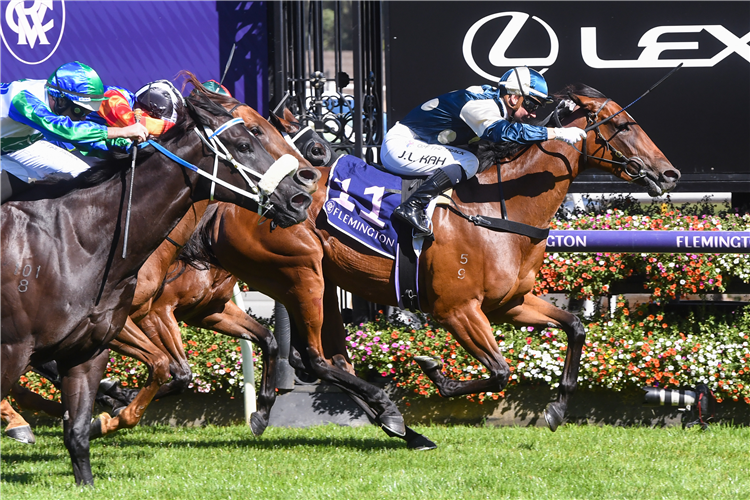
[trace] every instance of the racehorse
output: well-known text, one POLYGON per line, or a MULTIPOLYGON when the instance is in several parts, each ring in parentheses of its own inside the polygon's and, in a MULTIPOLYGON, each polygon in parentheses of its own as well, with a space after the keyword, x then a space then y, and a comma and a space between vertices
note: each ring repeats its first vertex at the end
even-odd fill
MULTIPOLYGON (((419 264, 419 306, 456 337, 459 343, 486 367, 489 375, 486 379, 458 381, 443 375, 440 361, 422 357, 416 360, 445 397, 488 391, 499 392, 506 386, 510 372, 492 332, 491 323, 560 328, 567 333, 568 347, 558 394, 545 411, 545 419, 553 432, 562 423, 571 394, 575 390, 585 332, 578 317, 530 294, 544 256, 547 240, 506 232, 494 232, 468 221, 461 213, 499 218, 504 212, 510 221, 547 229, 574 179, 587 167, 603 169, 622 179, 644 185, 653 197, 674 189, 680 175, 632 117, 617 104, 590 87, 576 85, 557 97, 569 100, 574 109, 561 118, 563 126, 590 127, 580 150, 558 141, 541 142, 501 160, 489 159, 475 178, 458 185, 451 196, 451 205, 437 208, 433 217, 435 241, 425 242, 419 264), (487 168, 495 164, 500 169, 503 196, 501 200, 497 169, 487 168)), ((374 303, 397 305, 395 261, 379 255, 331 229, 322 211, 329 171, 325 167, 307 222, 278 232, 257 224, 257 217, 249 212, 223 213, 220 206, 213 221, 202 226, 203 249, 224 268, 251 286, 285 305, 296 328, 293 344, 301 356, 289 360, 357 396, 388 432, 404 437, 403 419, 382 391, 354 376, 353 368, 346 352, 345 335, 336 294, 336 285, 374 303), (230 225, 248 228, 251 235, 234 235, 226 230, 230 225)), ((305 132, 305 144, 295 143, 301 151, 325 151, 326 142, 305 132)), ((281 124, 291 135, 300 132, 289 114, 281 124)), ((313 165, 326 155, 307 156, 313 165)))
MULTIPOLYGON (((130 315, 123 329, 110 344, 110 348, 141 361, 149 367, 149 377, 141 391, 119 389, 114 395, 109 388, 105 397, 98 393, 98 401, 111 395, 117 397, 116 403, 123 406, 114 418, 105 412, 92 421, 90 438, 94 438, 137 425, 152 398, 185 391, 191 379, 191 372, 184 353, 179 328, 170 311, 154 306, 157 302, 163 304, 175 298, 168 292, 176 287, 169 284, 177 278, 172 272, 165 281, 170 266, 196 226, 208 205, 204 202, 197 202, 141 268, 130 315), (143 325, 148 325, 145 333, 139 329, 143 325), (173 380, 167 382, 171 373, 173 380)), ((276 341, 268 330, 229 301, 235 281, 232 277, 219 277, 216 281, 200 275, 192 286, 175 288, 179 290, 190 290, 187 296, 180 295, 180 299, 193 304, 210 293, 211 297, 200 309, 204 316, 185 304, 181 304, 180 311, 188 310, 189 318, 179 318, 197 326, 215 329, 223 333, 248 340, 260 345, 264 360, 257 410, 251 417, 251 427, 255 435, 261 435, 267 426, 270 411, 276 397, 274 368, 277 349, 276 341), (212 289, 211 283, 225 283, 223 287, 212 289)), ((271 155, 277 159, 288 153, 298 159, 301 165, 294 180, 310 193, 314 192, 320 175, 282 136, 270 123, 249 106, 232 98, 207 91, 191 72, 181 72, 195 88, 212 96, 213 101, 222 105, 236 117, 243 119, 245 125, 271 155)), ((25 421, 7 404, 5 413, 15 426, 14 435, 24 442, 34 438, 25 421)), ((21 406, 49 412, 52 403, 45 401, 43 410, 36 399, 26 396, 21 406)), ((218 268, 212 268, 212 272, 223 273, 218 268)))
POLYGON ((71 457, 76 484, 93 484, 89 456, 89 430, 93 398, 107 362, 107 344, 123 326, 130 309, 139 268, 196 201, 211 197, 260 211, 284 228, 305 218, 311 199, 290 176, 299 164, 291 158, 276 162, 245 127, 200 92, 186 99, 186 110, 159 142, 150 141, 131 162, 130 158, 113 159, 71 180, 39 186, 2 205, 2 398, 6 397, 11 386, 30 366, 56 359, 62 378, 62 399, 64 414, 64 441, 71 457), (125 217, 126 194, 132 193, 132 215, 125 217), (129 246, 124 253, 125 219, 129 220, 129 246))

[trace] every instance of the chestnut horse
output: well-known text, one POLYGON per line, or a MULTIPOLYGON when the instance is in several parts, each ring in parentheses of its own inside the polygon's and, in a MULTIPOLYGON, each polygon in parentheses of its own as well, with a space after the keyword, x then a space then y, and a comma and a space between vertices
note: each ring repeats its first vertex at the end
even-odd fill
MULTIPOLYGON (((575 390, 585 333, 579 318, 530 294, 545 254, 546 240, 534 240, 519 234, 492 231, 469 222, 457 212, 500 218, 502 209, 497 170, 485 168, 476 177, 458 185, 452 195, 452 206, 439 206, 433 217, 435 241, 425 243, 419 263, 419 302, 423 310, 454 335, 458 342, 488 369, 488 379, 459 381, 444 376, 440 361, 421 357, 417 361, 445 397, 488 391, 499 392, 506 386, 510 372, 492 332, 491 323, 564 329, 569 340, 558 395, 545 410, 545 419, 553 431, 562 423, 571 394, 575 390)), ((257 225, 258 217, 248 212, 217 208, 217 215, 202 228, 202 247, 217 263, 255 289, 286 305, 296 328, 293 344, 302 357, 292 360, 320 378, 358 396, 387 430, 403 437, 406 430, 403 421, 382 391, 355 377, 346 350, 344 330, 337 301, 337 286, 374 303, 397 305, 395 263, 331 229, 322 210, 329 170, 324 170, 307 222, 281 231, 257 225), (242 234, 229 231, 229 227, 248 228, 242 234)), ((569 87, 561 97, 570 100, 573 110, 561 120, 565 126, 591 127, 580 150, 558 141, 540 142, 502 161, 490 161, 501 169, 505 208, 508 220, 547 229, 575 177, 589 166, 607 171, 625 180, 644 185, 653 197, 674 189, 680 175, 632 117, 598 91, 585 86, 569 87)), ((312 151, 326 145, 311 139, 305 144, 297 144, 298 150, 312 151)), ((285 125, 291 134, 299 130, 287 116, 285 125)))
POLYGON ((305 219, 311 196, 299 189, 289 174, 297 165, 296 160, 275 163, 253 135, 201 92, 185 100, 187 105, 176 125, 157 142, 150 141, 133 162, 139 174, 133 177, 130 158, 109 161, 69 181, 39 186, 2 205, 2 280, 1 399, 6 397, 11 387, 30 366, 56 359, 62 378, 62 401, 64 413, 64 442, 71 456, 76 484, 93 484, 89 456, 89 431, 93 399, 107 363, 107 344, 125 324, 134 294, 138 269, 197 200, 213 197, 257 210, 262 206, 279 225, 287 226, 305 219), (125 254, 123 219, 128 185, 133 187, 130 246, 125 254), (218 146, 223 150, 221 163, 216 159, 218 146), (203 179, 210 170, 217 174, 203 179))
MULTIPOLYGON (((307 222, 279 232, 257 224, 256 215, 219 206, 205 217, 188 246, 205 261, 217 263, 253 287, 286 305, 296 326, 295 349, 302 355, 292 360, 320 378, 348 390, 388 432, 405 437, 415 448, 425 445, 408 432, 393 405, 380 390, 355 377, 344 344, 345 333, 338 308, 336 285, 374 302, 396 305, 394 261, 380 256, 330 230, 321 211, 328 171, 322 168, 324 174, 307 222), (242 233, 232 230, 237 227, 246 228, 242 233)), ((496 233, 471 224, 456 212, 497 216, 501 210, 496 171, 486 169, 475 178, 458 186, 452 197, 456 208, 440 207, 433 219, 436 241, 426 243, 420 263, 420 304, 487 368, 490 376, 483 380, 457 381, 443 375, 439 361, 423 357, 416 359, 444 396, 503 390, 510 372, 491 331, 491 322, 561 328, 567 333, 569 345, 558 396, 548 407, 544 415, 552 431, 562 423, 570 395, 574 392, 585 333, 578 318, 530 294, 545 251, 544 241, 533 241, 529 237, 510 233, 496 233)), ((628 114, 622 113, 590 131, 584 152, 554 141, 537 144, 500 163, 508 219, 545 228, 561 204, 573 179, 587 166, 610 170, 621 178, 645 184, 653 196, 672 190, 680 175, 628 114)), ((583 87, 567 92, 576 108, 564 121, 565 125, 581 126, 614 116, 621 108, 594 89, 583 87)), ((177 300, 202 281, 187 276, 198 272, 188 268, 179 280, 164 286, 177 288, 153 312, 163 324, 154 331, 165 341, 178 327, 172 311, 179 307, 177 300)), ((328 155, 329 144, 307 132, 305 144, 297 144, 314 166, 328 155)), ((298 134, 299 126, 287 119, 278 121, 289 133, 298 134)), ((211 290, 204 286, 195 296, 207 301, 211 290)), ((214 280, 230 279, 214 269, 214 280)))

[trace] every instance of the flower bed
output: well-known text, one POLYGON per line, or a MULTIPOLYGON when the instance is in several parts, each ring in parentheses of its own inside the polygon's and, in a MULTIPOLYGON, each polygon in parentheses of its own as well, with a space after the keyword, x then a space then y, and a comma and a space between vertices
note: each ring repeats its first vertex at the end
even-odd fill
MULTIPOLYGON (((636 276, 644 277, 644 289, 651 294, 652 303, 630 311, 624 300, 618 300, 616 313, 584 322, 588 334, 579 377, 579 386, 615 390, 652 385, 667 387, 692 386, 701 382, 707 383, 721 399, 739 400, 750 404, 750 351, 748 347, 750 308, 732 317, 705 316, 700 322, 691 317, 664 317, 656 307, 667 299, 723 291, 729 279, 750 282, 750 255, 634 254, 603 253, 589 254, 552 253, 547 255, 536 286, 536 293, 565 292, 583 299, 607 295, 612 282, 636 276)), ((427 396, 435 394, 435 388, 412 359, 416 355, 432 355, 441 357, 450 376, 460 379, 487 377, 485 369, 459 346, 449 333, 427 323, 419 328, 395 326, 381 318, 352 330, 347 342, 356 367, 362 374, 393 377, 398 386, 415 395, 427 396)), ((687 211, 664 203, 625 211, 615 208, 604 209, 598 214, 564 214, 552 223, 553 229, 670 230, 750 230, 750 216, 724 212, 718 215, 687 211)), ((544 381, 555 387, 561 374, 566 346, 565 333, 555 328, 539 332, 527 327, 518 329, 504 325, 495 328, 495 335, 512 372, 509 387, 522 383, 544 381)), ((238 341, 209 331, 183 328, 183 340, 194 376, 191 388, 197 392, 225 391, 236 396, 242 389, 241 353, 238 341)), ((113 353, 106 375, 118 379, 126 386, 141 386, 145 381, 145 370, 141 363, 113 353)), ((28 373, 21 382, 46 397, 59 398, 59 392, 42 378, 28 373)), ((503 397, 503 393, 486 393, 467 397, 478 402, 503 397)), ((256 385, 260 380, 258 359, 255 355, 256 385)))
MULTIPOLYGON (((718 400, 728 399, 750 403, 750 307, 723 320, 709 319, 697 320, 694 315, 667 317, 649 312, 649 306, 642 305, 632 312, 620 301, 619 308, 612 318, 601 318, 585 323, 587 338, 583 351, 578 381, 579 387, 608 389, 617 391, 648 386, 675 388, 705 383, 715 392, 718 400)), ((362 325, 348 337, 349 349, 356 366, 363 372, 369 371, 391 378, 409 393, 425 396, 436 394, 436 388, 413 361, 414 356, 427 355, 443 359, 445 374, 459 380, 469 380, 489 377, 486 369, 458 345, 450 333, 426 323, 418 329, 394 326, 381 318, 375 322, 362 325)), ((538 332, 532 327, 517 328, 503 324, 493 329, 511 372, 508 388, 524 383, 545 382, 557 388, 562 371, 567 343, 566 335, 562 330, 550 328, 538 332)), ((466 398, 480 403, 488 398, 497 399, 504 396, 503 392, 472 395, 466 398)))

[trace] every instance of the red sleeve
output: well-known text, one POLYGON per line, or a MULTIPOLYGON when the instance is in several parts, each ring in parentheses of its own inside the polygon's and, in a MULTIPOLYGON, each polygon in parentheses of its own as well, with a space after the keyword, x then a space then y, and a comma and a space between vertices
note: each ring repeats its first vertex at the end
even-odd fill
MULTIPOLYGON (((136 120, 136 114, 131 108, 127 99, 121 93, 114 89, 105 92, 105 96, 109 98, 101 104, 99 113, 106 121, 108 126, 117 127, 123 127, 135 124, 136 120)), ((148 115, 139 113, 140 117, 140 121, 148 130, 150 135, 157 136, 163 133, 173 125, 171 122, 150 117, 148 115)))

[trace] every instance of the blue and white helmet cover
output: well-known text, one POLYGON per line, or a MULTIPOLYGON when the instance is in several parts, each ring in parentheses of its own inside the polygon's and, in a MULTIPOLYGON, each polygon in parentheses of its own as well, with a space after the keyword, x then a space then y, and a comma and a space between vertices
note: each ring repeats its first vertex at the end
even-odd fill
POLYGON ((547 83, 543 76, 535 70, 524 66, 520 66, 509 70, 499 79, 498 87, 504 87, 508 94, 523 95, 534 97, 544 103, 552 100, 548 95, 548 88, 547 83), (521 85, 519 85, 519 76, 521 81, 521 85))

